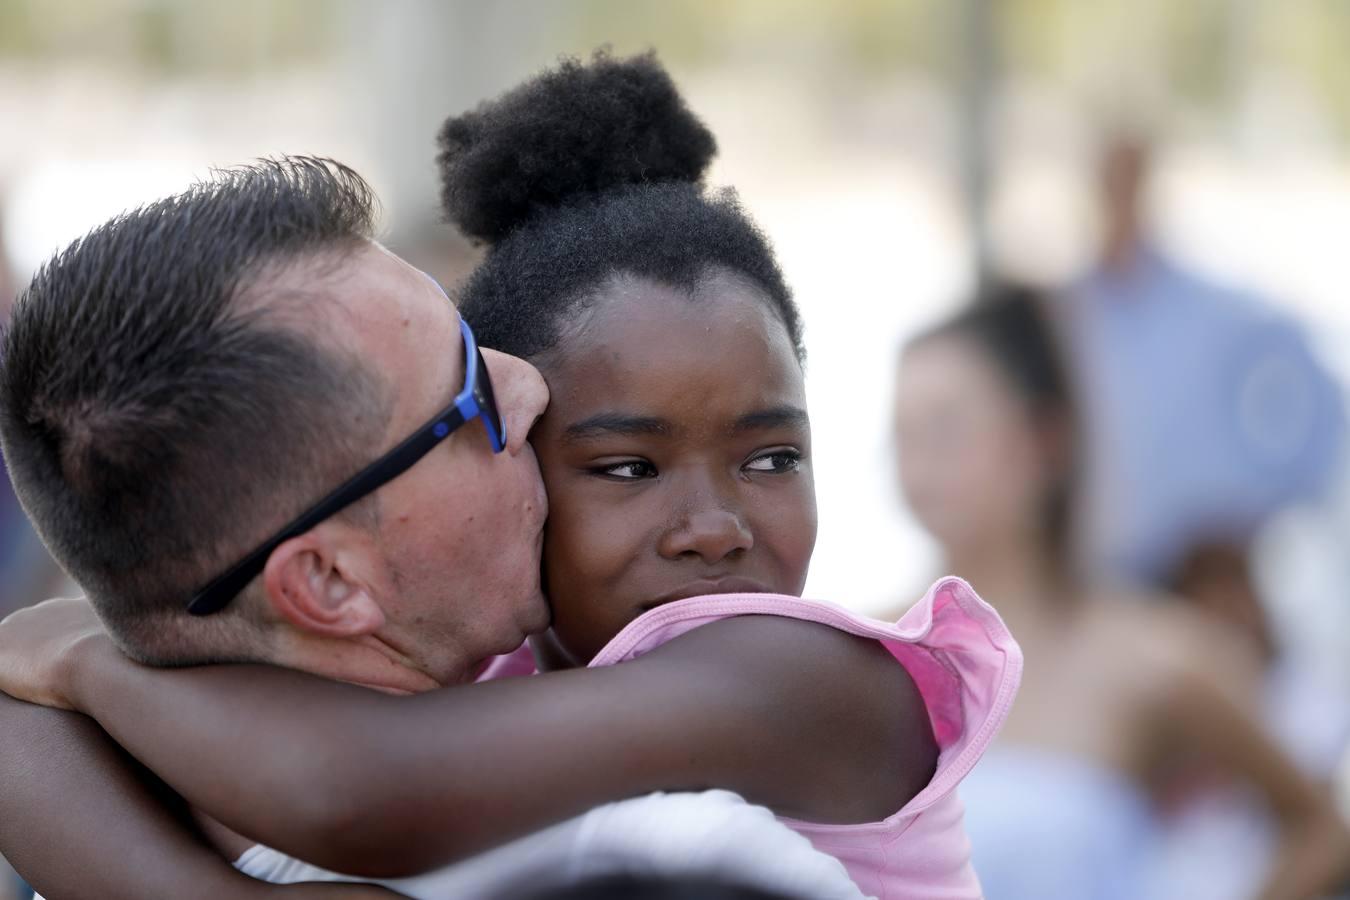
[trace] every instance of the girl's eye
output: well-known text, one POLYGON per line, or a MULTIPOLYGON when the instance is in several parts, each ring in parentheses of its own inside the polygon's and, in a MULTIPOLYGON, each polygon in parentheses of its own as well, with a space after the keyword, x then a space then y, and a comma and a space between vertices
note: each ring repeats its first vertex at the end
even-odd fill
POLYGON ((643 460, 627 460, 597 467, 593 470, 594 474, 616 480, 628 481, 655 478, 658 474, 656 468, 650 462, 643 460))
POLYGON ((783 448, 766 453, 752 459, 744 466, 745 471, 768 473, 785 473, 797 470, 801 460, 801 453, 794 449, 783 448))

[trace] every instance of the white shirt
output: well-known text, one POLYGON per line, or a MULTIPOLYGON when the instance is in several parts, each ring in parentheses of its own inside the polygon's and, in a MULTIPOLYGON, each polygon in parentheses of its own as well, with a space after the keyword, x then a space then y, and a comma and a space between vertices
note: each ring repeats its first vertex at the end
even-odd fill
POLYGON ((550 886, 565 886, 604 875, 698 876, 814 900, 856 900, 863 896, 838 859, 815 850, 807 839, 778 822, 767 808, 749 804, 730 791, 712 790, 701 793, 655 794, 606 805, 463 861, 413 878, 372 880, 340 875, 308 864, 261 845, 250 848, 233 863, 242 873, 277 884, 305 881, 372 881, 414 898, 503 898, 550 886))

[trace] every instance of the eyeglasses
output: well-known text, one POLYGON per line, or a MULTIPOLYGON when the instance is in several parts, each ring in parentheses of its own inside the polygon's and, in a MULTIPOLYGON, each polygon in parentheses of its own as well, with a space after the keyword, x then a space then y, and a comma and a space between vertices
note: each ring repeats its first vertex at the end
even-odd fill
POLYGON ((186 610, 192 615, 203 616, 219 612, 263 569, 271 553, 284 542, 309 530, 406 471, 461 426, 477 417, 483 421, 493 453, 500 453, 506 445, 506 428, 497 406, 488 370, 469 325, 461 317, 460 328, 463 340, 466 375, 464 386, 452 404, 387 453, 363 469, 199 591, 190 602, 186 610))

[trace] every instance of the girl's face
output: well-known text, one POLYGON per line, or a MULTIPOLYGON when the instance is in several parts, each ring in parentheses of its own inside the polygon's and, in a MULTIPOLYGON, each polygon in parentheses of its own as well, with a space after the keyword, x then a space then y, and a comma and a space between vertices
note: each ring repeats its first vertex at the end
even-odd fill
POLYGON ((756 290, 726 276, 706 280, 694 296, 643 279, 623 278, 611 283, 540 366, 551 389, 551 404, 531 435, 549 496, 550 514, 545 533, 544 566, 546 588, 554 614, 552 630, 539 639, 549 666, 584 665, 624 626, 646 610, 684 597, 729 592, 801 593, 816 534, 816 514, 802 373, 785 328, 756 290))
POLYGON ((1041 506, 1049 487, 1050 466, 1044 438, 1019 398, 1001 378, 995 367, 967 338, 940 335, 910 346, 901 360, 896 398, 896 430, 902 491, 915 516, 949 554, 978 548, 1041 528, 1041 506))

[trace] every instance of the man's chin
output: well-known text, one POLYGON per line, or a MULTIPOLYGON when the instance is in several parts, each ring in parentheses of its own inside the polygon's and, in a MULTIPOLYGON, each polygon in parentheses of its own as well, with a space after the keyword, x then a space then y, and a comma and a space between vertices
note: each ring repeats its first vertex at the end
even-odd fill
POLYGON ((542 633, 552 625, 552 610, 541 590, 537 589, 533 598, 528 604, 527 611, 520 624, 522 630, 526 636, 542 633))

